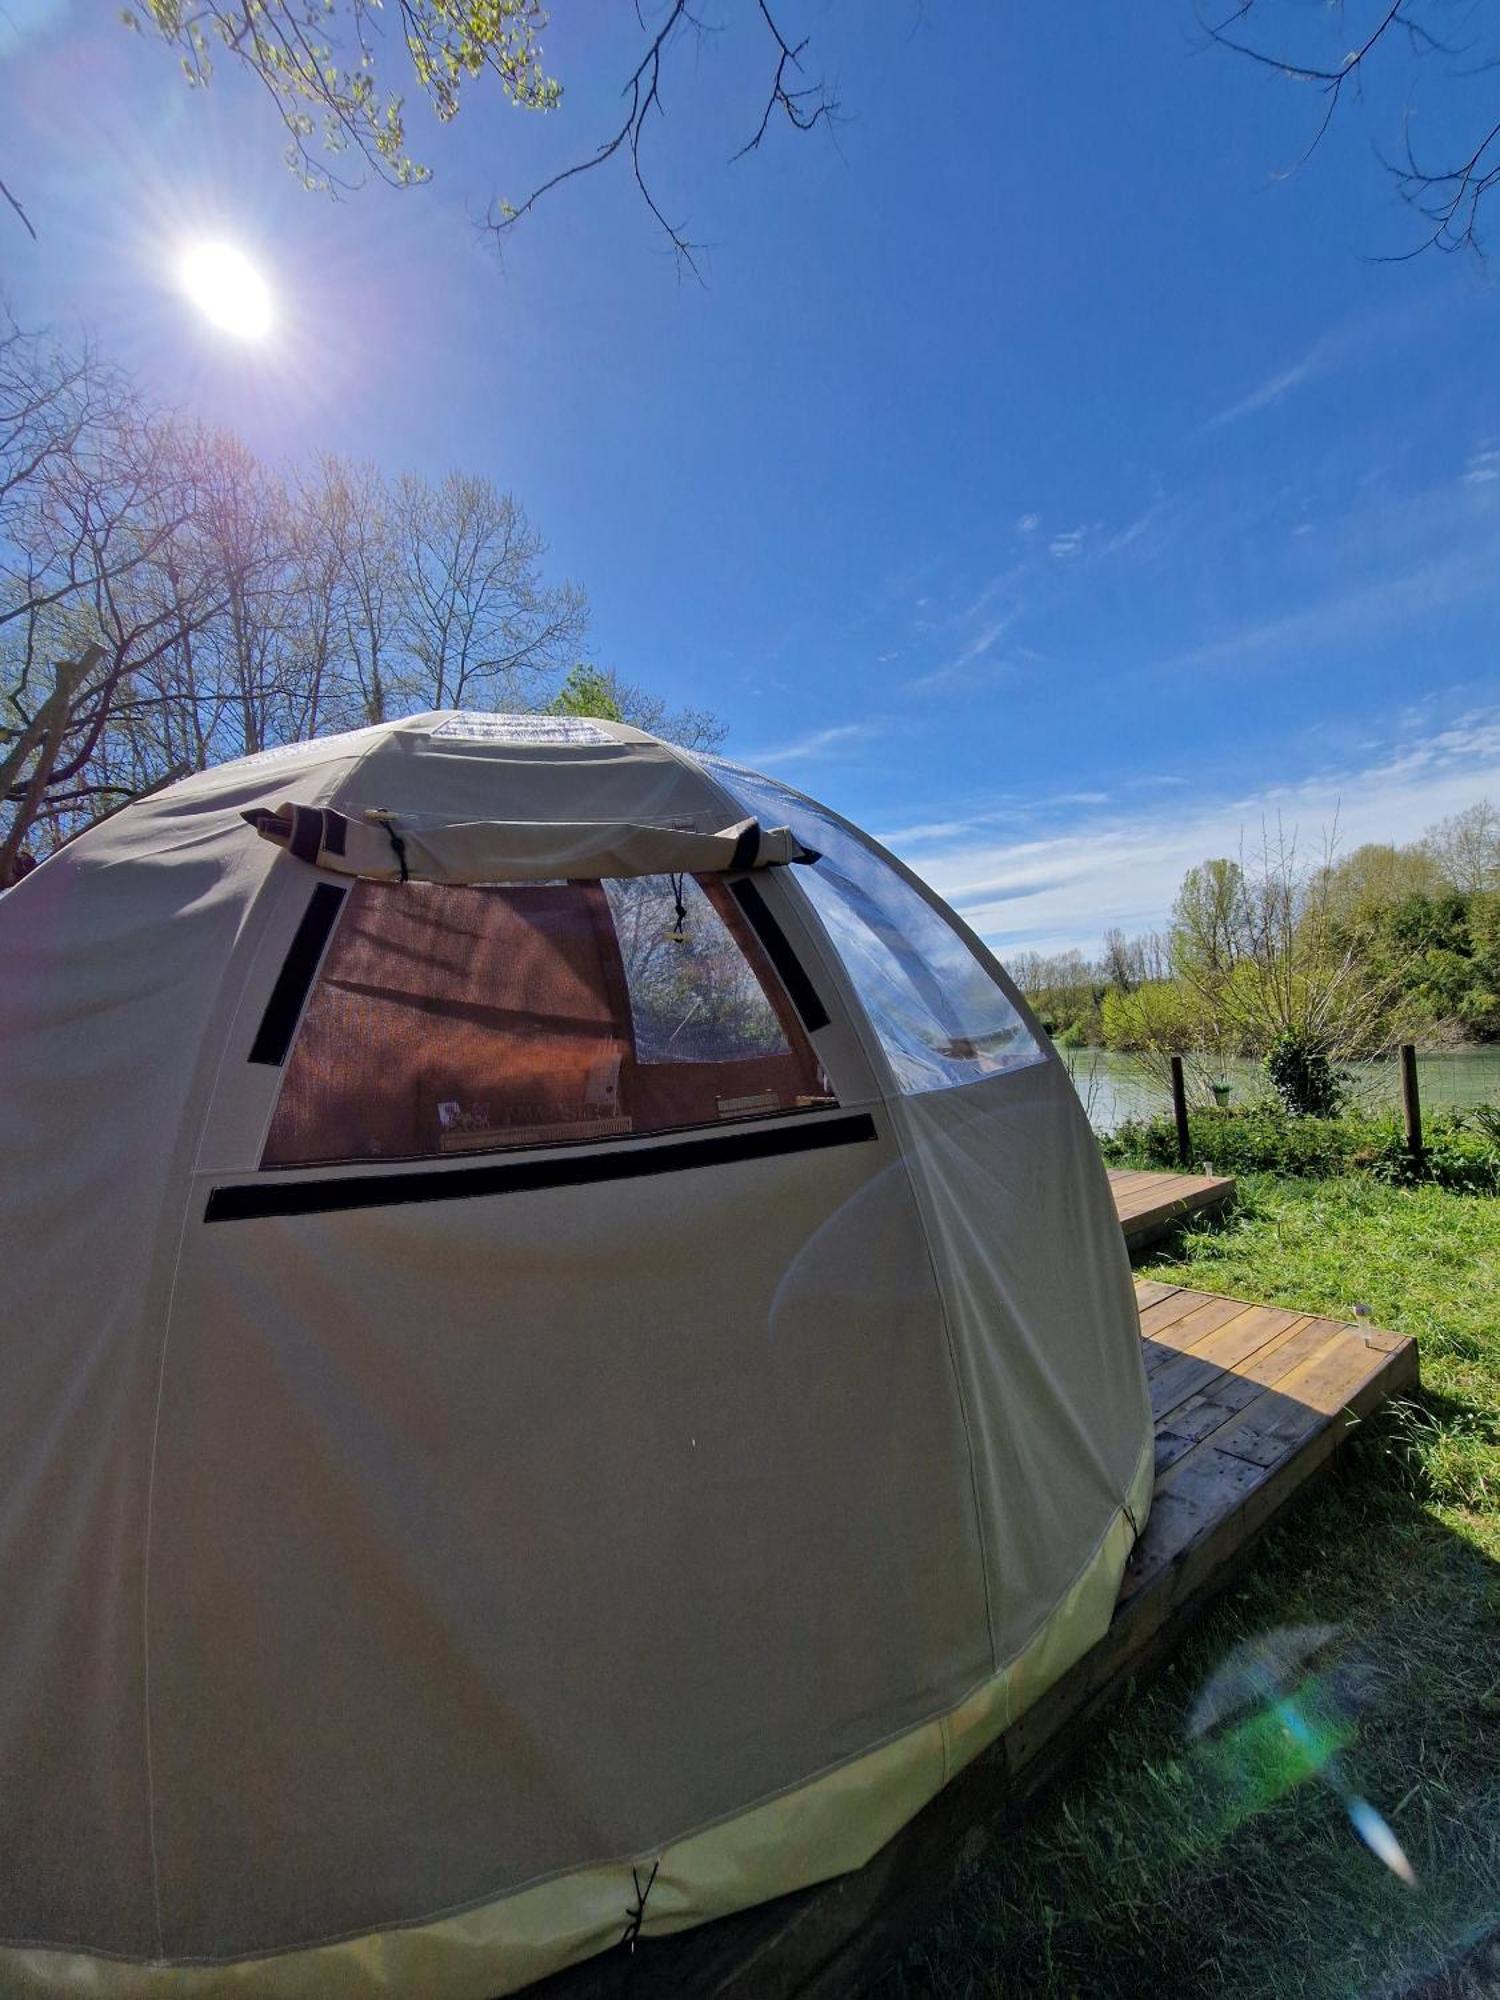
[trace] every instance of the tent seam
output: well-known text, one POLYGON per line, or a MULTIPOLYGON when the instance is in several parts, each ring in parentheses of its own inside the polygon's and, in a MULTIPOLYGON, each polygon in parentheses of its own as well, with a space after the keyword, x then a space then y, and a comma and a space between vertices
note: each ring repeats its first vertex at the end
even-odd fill
MULTIPOLYGON (((878 1090, 882 1107, 901 1135, 910 1132, 904 1112, 896 1109, 903 1095, 885 1050, 870 1030, 868 1013, 850 979, 810 896, 796 882, 790 885, 803 928, 818 942, 823 971, 842 1001, 846 1019, 878 1090)), ((993 1601, 990 1587, 989 1551, 979 1494, 976 1456, 969 1411, 957 1362, 947 1298, 906 1144, 896 1146, 907 1181, 943 1324, 945 1346, 964 1438, 979 1557, 992 1676, 1000 1671, 993 1601)), ((742 811, 750 808, 717 773, 678 746, 668 745, 675 755, 692 766, 742 811)), ((948 1760, 948 1742, 945 1730, 942 1743, 945 1778, 948 1760)), ((795 794, 813 808, 806 794, 795 794)))
POLYGON ((157 1956, 166 1957, 156 1826, 156 1797, 152 1722, 151 1655, 151 1565, 156 1482, 166 1362, 185 1235, 191 1210, 192 1175, 188 1175, 189 1191, 183 1203, 164 1315, 158 1362, 143 1527, 142 1606, 142 1668, 143 1742, 146 1766, 148 1851, 150 1866, 157 1956))
MULTIPOLYGON (((901 1141, 897 1149, 908 1184, 941 1315, 950 1371, 964 1435, 971 1496, 978 1541, 992 1676, 1001 1672, 990 1579, 990 1553, 979 1492, 976 1454, 967 1399, 957 1361, 953 1330, 946 1289, 937 1259, 906 1139, 910 1137, 910 1126, 903 1108, 898 1115, 901 1141)), ((947 1773, 948 1742, 946 1731, 943 1742, 945 1778, 947 1773)), ((887 1104, 888 1113, 895 1106, 887 1104)))

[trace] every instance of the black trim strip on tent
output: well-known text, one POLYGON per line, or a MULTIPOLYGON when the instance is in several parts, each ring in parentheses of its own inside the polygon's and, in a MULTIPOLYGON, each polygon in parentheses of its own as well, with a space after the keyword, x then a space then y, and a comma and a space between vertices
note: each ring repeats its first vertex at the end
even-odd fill
POLYGON ((410 1171, 353 1177, 291 1182, 267 1179, 210 1189, 204 1222, 230 1221, 354 1210, 405 1203, 445 1201, 628 1179, 874 1141, 878 1130, 869 1112, 839 1116, 821 1115, 815 1121, 649 1146, 634 1141, 614 1142, 610 1150, 543 1159, 513 1158, 487 1165, 455 1170, 410 1171))
POLYGON ((731 870, 750 869, 755 866, 758 858, 761 838, 759 822, 753 819, 748 822, 736 841, 729 865, 731 870))
POLYGON ((730 888, 781 980, 806 1030, 811 1034, 828 1025, 831 1017, 787 938, 753 882, 746 879, 731 883, 730 888))
POLYGON ((292 821, 288 847, 290 853, 296 858, 312 865, 317 865, 323 834, 323 815, 321 810, 294 804, 292 808, 292 821))
POLYGON ((330 883, 316 884, 269 998, 248 1056, 249 1062, 280 1066, 286 1058, 302 1009, 347 891, 330 883))

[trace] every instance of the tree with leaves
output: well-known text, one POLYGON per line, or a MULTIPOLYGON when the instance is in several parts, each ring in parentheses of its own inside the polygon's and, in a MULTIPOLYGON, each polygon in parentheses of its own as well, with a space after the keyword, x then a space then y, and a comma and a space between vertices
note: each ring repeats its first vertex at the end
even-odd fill
POLYGON ((692 707, 674 708, 641 687, 623 681, 615 673, 581 661, 572 668, 547 708, 549 713, 627 723, 690 750, 712 752, 719 749, 727 732, 724 722, 709 711, 692 707))
MULTIPOLYGON (((189 86, 205 89, 223 69, 253 81, 270 97, 286 131, 286 162, 306 186, 345 191, 367 176, 403 189, 424 183, 431 170, 409 152, 406 94, 414 90, 443 124, 455 119, 472 93, 486 90, 524 111, 548 114, 562 105, 563 86, 548 74, 542 44, 548 14, 536 0, 274 0, 136 0, 121 13, 126 26, 158 39, 176 54, 189 86)), ((716 25, 688 0, 661 0, 655 11, 635 9, 642 37, 638 59, 623 82, 621 117, 589 149, 519 200, 495 199, 485 225, 498 241, 544 196, 579 175, 613 162, 626 165, 641 197, 685 268, 696 271, 694 244, 660 204, 643 148, 650 121, 664 111, 664 85, 669 73, 690 80, 695 46, 716 25)), ((780 0, 734 0, 759 30, 765 63, 734 157, 756 151, 776 119, 803 133, 832 119, 838 106, 830 90, 807 69, 808 38, 790 36, 782 26, 780 0)))

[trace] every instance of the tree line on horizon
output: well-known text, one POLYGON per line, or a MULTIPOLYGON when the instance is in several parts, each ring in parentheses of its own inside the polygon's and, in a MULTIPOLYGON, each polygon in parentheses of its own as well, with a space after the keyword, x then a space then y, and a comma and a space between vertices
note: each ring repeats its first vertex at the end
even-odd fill
POLYGON ((1018 954, 1009 968, 1050 1033, 1063 1047, 1100 1047, 1135 1054, 1153 1073, 1164 1076, 1172 1055, 1182 1055, 1201 1099, 1230 1057, 1259 1058, 1282 1101, 1292 1110, 1329 1110, 1338 1096, 1336 1064, 1384 1053, 1404 1040, 1445 1047, 1500 1040, 1500 810, 1483 798, 1406 844, 1368 843, 1340 856, 1332 839, 1311 858, 1283 828, 1263 830, 1259 844, 1235 858, 1212 858, 1186 871, 1166 930, 1133 936, 1111 929, 1096 960, 1078 951, 1018 954))
POLYGON ((706 710, 675 711, 588 658, 589 605, 581 587, 546 575, 546 543, 518 500, 488 477, 453 471, 435 481, 329 455, 292 469, 267 465, 238 438, 157 406, 90 346, 23 329, 0 311, 0 890, 61 842, 110 811, 183 775, 248 753, 433 708, 561 709, 632 721, 701 748, 715 746, 724 729, 706 710))

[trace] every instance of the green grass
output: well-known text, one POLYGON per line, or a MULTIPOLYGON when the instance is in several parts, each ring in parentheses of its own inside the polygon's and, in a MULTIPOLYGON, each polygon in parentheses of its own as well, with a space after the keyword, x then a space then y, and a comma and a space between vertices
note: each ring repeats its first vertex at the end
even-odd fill
POLYGON ((1464 1973, 1456 1957, 1500 1924, 1500 1199, 1351 1178, 1301 1181, 1242 1179, 1239 1211, 1220 1223, 1189 1230, 1141 1275, 1344 1317, 1365 1302, 1379 1324, 1418 1336, 1423 1393, 1373 1419, 1349 1446, 1338 1471, 1262 1545, 1245 1580, 1208 1618, 1163 1676, 1126 1701, 1109 1730, 1026 1824, 958 1885, 933 1933, 913 1946, 881 1992, 896 1996, 1325 1996, 1494 1993, 1493 1973, 1464 1973), (1331 1713, 1348 1781, 1384 1813, 1420 1878, 1408 1890, 1357 1841, 1338 1795, 1294 1756, 1274 1717, 1253 1717, 1215 1737, 1191 1741, 1185 1723, 1195 1695, 1234 1644, 1281 1627, 1325 1620, 1340 1626, 1339 1669, 1303 1686, 1304 1706, 1331 1713))

